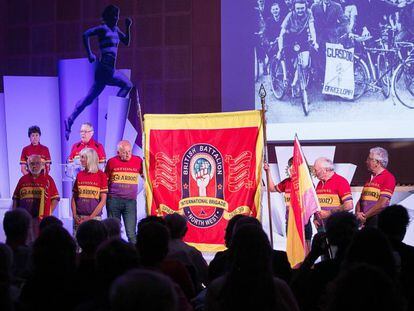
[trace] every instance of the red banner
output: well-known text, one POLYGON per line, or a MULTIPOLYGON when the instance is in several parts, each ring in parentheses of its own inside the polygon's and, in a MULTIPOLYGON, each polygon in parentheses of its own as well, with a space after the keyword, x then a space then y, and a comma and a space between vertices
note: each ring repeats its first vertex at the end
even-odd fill
POLYGON ((259 112, 251 112, 191 115, 183 116, 145 115, 146 153, 146 166, 147 206, 151 215, 163 215, 176 212, 185 216, 188 221, 188 231, 184 240, 205 251, 215 251, 223 248, 224 240, 224 233, 228 220, 236 214, 244 214, 258 217, 260 202, 260 181, 262 150, 262 133, 259 112))

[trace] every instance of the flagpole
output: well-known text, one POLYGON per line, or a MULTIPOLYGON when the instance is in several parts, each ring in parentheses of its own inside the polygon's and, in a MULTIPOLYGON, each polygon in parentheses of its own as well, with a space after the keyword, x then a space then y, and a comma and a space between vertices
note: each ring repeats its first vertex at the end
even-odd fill
MULTIPOLYGON (((333 256, 331 246, 327 237, 325 235, 325 241, 327 245, 328 253, 330 259, 333 259, 333 256)), ((326 232, 326 230, 324 222, 319 216, 316 212, 314 215, 314 218, 315 216, 320 224, 321 224, 323 232, 326 232)), ((307 160, 303 153, 302 147, 300 145, 300 151, 307 167, 309 168, 309 165, 307 160)), ((295 139, 299 141, 299 139, 297 133, 295 133, 295 139)), ((311 175, 310 171, 309 174, 311 175)), ((313 187, 315 188, 314 184, 313 187)), ((311 219, 307 220, 310 221, 310 220, 311 219)), ((311 176, 310 177, 311 179, 311 176)))
MULTIPOLYGON (((264 151, 264 159, 267 164, 268 162, 267 142, 266 125, 266 119, 265 114, 266 110, 265 107, 265 103, 266 91, 263 84, 262 83, 259 90, 259 94, 261 101, 261 114, 263 129, 264 151)), ((270 198, 269 183, 269 170, 265 170, 266 178, 267 193, 268 211, 269 224, 270 236, 270 241, 272 248, 274 247, 273 242, 273 237, 272 218, 272 214, 270 198)))
MULTIPOLYGON (((139 98, 139 94, 136 85, 135 88, 135 93, 137 105, 137 117, 139 121, 141 130, 141 140, 143 155, 143 159, 142 163, 143 167, 143 171, 144 183, 145 183, 146 175, 145 146, 144 126, 144 122, 143 120, 140 102, 139 98)), ((146 202, 147 197, 148 196, 144 195, 145 204, 145 210, 147 210, 147 200, 146 202)), ((145 195, 145 186, 144 184, 143 190, 144 188, 144 193, 145 195)))

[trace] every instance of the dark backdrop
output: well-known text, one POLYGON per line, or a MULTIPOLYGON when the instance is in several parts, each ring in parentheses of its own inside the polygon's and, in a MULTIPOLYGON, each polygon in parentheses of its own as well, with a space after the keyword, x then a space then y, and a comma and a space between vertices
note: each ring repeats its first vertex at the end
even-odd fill
MULTIPOLYGON (((130 47, 125 47, 120 44, 117 68, 132 68, 132 81, 139 87, 144 113, 188 113, 221 111, 220 69, 220 0, 131 0, 117 1, 95 0, 0 0, 0 75, 37 75, 56 76, 58 59, 86 57, 81 37, 83 31, 100 23, 100 16, 104 7, 111 3, 119 6, 121 10, 119 26, 124 30, 124 18, 128 16, 133 17, 132 39, 130 47)), ((97 53, 96 39, 91 38, 92 45, 97 53)), ((3 88, 1 80, 1 92, 3 88)))

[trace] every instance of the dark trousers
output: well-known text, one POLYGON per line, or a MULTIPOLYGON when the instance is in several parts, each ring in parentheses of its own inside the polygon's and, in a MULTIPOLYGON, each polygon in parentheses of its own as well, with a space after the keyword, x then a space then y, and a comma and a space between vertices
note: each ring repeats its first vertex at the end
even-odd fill
POLYGON ((129 242, 136 244, 136 234, 137 214, 136 207, 137 209, 137 204, 136 200, 130 199, 124 199, 111 197, 107 199, 106 206, 108 217, 115 218, 121 220, 121 216, 122 216, 124 223, 127 237, 129 242))

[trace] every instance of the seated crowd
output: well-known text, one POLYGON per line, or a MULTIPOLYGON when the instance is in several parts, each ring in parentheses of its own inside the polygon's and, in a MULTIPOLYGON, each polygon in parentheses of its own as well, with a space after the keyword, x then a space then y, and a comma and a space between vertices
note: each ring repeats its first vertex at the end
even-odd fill
POLYGON ((76 242, 58 219, 52 216, 45 217, 39 224, 39 235, 33 243, 27 243, 30 232, 32 217, 25 209, 13 209, 5 214, 3 226, 7 239, 5 244, 0 244, 0 310, 248 310, 413 310, 414 248, 402 243, 409 221, 408 211, 398 204, 385 209, 378 217, 378 228, 364 228, 359 231, 356 216, 345 211, 335 213, 326 220, 326 232, 317 233, 313 238, 311 250, 299 268, 291 270, 285 252, 273 250, 258 219, 240 215, 231 219, 225 231, 226 250, 216 254, 209 266, 199 251, 182 241, 188 229, 186 219, 178 214, 168 215, 164 218, 153 216, 146 217, 138 223, 136 244, 120 239, 120 223, 116 218, 102 221, 91 219, 81 223, 76 230, 76 242))

